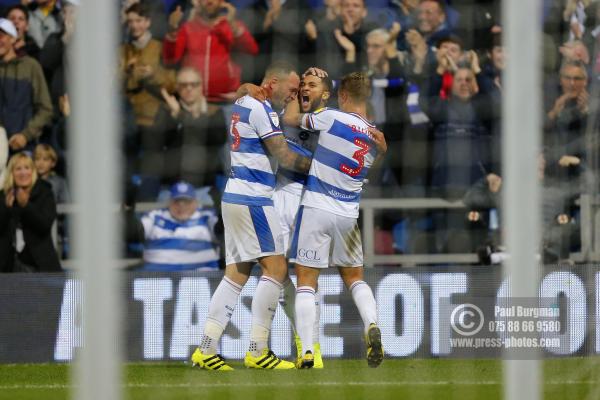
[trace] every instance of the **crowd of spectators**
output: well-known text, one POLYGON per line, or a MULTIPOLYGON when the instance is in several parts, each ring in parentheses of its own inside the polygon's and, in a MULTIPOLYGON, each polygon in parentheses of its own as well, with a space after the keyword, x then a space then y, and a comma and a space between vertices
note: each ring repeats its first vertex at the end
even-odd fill
MULTIPOLYGON (((489 250, 501 245, 498 196, 502 183, 501 128, 502 72, 510 59, 502 44, 501 0, 231 0, 119 0, 122 35, 119 65, 114 72, 120 77, 123 114, 122 150, 126 160, 122 180, 125 186, 135 185, 135 201, 166 200, 174 183, 183 180, 196 187, 200 203, 218 208, 227 172, 227 127, 232 102, 240 82, 258 82, 272 60, 289 60, 301 71, 312 65, 325 69, 334 81, 350 71, 367 71, 373 81, 371 118, 385 134, 389 148, 384 165, 372 175, 365 196, 405 198, 431 197, 465 201, 467 209, 391 213, 377 220, 377 232, 392 239, 378 251, 390 253, 472 252, 483 247, 489 250)), ((577 248, 578 210, 575 200, 584 192, 595 193, 594 178, 597 174, 597 104, 592 95, 600 73, 600 2, 593 0, 543 0, 543 147, 540 156, 544 228, 550 238, 544 237, 545 261, 565 260, 577 248)), ((39 178, 50 182, 59 203, 69 201, 65 180, 70 153, 64 125, 71 112, 66 51, 76 30, 78 0, 0 0, 0 117, 0 169, 5 169, 9 156, 29 152, 39 178)))

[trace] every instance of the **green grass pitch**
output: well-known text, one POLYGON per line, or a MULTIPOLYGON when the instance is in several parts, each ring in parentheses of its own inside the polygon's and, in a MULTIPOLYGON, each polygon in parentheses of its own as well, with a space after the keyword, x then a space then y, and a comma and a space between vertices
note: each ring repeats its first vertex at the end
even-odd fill
MULTIPOLYGON (((240 362, 231 362, 236 371, 225 373, 200 370, 183 363, 130 363, 124 367, 123 399, 165 400, 208 399, 259 399, 308 400, 325 399, 329 400, 346 399, 450 399, 465 400, 484 399, 488 400, 502 399, 502 363, 497 360, 401 359, 387 359, 378 369, 369 369, 364 360, 325 360, 325 370, 261 371, 244 369, 240 362)), ((62 364, 18 364, 14 365, 0 365, 0 400, 42 399, 69 399, 72 386, 69 379, 69 366, 62 364)), ((544 372, 543 399, 600 399, 600 357, 545 360, 543 364, 544 372)))

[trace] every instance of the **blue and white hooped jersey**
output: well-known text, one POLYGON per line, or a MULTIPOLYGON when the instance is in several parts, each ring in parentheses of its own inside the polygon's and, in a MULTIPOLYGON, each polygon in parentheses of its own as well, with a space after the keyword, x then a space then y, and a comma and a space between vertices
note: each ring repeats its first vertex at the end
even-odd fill
MULTIPOLYGON (((284 133, 289 149, 305 157, 312 158, 315 149, 318 143, 319 131, 312 131, 286 126, 284 129, 284 133)), ((282 190, 296 195, 301 196, 303 190, 307 180, 308 175, 280 167, 277 173, 277 190, 282 190)))
POLYGON ((359 214, 359 204, 363 181, 375 159, 376 149, 368 128, 374 126, 357 114, 344 112, 334 109, 325 109, 304 116, 301 128, 320 131, 318 144, 314 154, 301 204, 329 211, 338 215, 357 218, 359 214))
POLYGON ((141 221, 144 227, 145 236, 144 253, 145 269, 170 271, 168 270, 186 270, 202 268, 211 268, 218 269, 219 253, 214 234, 214 227, 218 219, 214 210, 198 208, 187 221, 178 221, 173 218, 167 208, 150 211, 142 217, 141 221))
POLYGON ((229 132, 231 136, 231 171, 225 189, 222 201, 229 203, 248 205, 272 205, 272 196, 276 183, 277 161, 269 155, 263 141, 268 138, 282 134, 278 115, 273 110, 268 102, 261 102, 249 96, 244 96, 236 101, 233 107, 229 132))

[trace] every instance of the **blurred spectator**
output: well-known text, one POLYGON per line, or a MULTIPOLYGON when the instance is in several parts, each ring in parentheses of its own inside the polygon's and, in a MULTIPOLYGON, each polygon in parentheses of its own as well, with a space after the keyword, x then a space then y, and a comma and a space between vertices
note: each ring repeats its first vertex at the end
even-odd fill
MULTIPOLYGON (((442 78, 442 86, 439 95, 442 99, 447 99, 449 96, 452 89, 453 78, 459 64, 465 55, 463 52, 463 45, 459 38, 455 36, 442 37, 437 43, 436 62, 436 68, 435 72, 442 78)), ((479 62, 474 51, 467 54, 471 57, 475 57, 475 62, 479 62)), ((478 64, 474 68, 474 73, 478 74, 480 71, 478 64)))
POLYGON ((400 86, 394 88, 389 86, 386 90, 386 122, 384 129, 391 151, 388 153, 398 155, 388 158, 395 179, 402 191, 402 196, 419 197, 425 197, 429 181, 430 159, 430 135, 428 127, 429 119, 420 106, 420 93, 425 82, 429 80, 428 69, 425 64, 430 50, 423 36, 416 29, 410 29, 404 34, 409 51, 396 54, 403 70, 389 74, 393 78, 401 78, 397 82, 400 86))
POLYGON ((458 23, 453 28, 453 32, 462 39, 465 48, 481 53, 489 49, 490 43, 492 43, 492 36, 498 34, 502 31, 501 24, 501 0, 463 0, 459 2, 455 1, 451 3, 453 8, 456 10, 459 16, 458 23))
MULTIPOLYGON (((168 29, 168 16, 174 7, 165 3, 169 3, 162 0, 124 0, 121 5, 121 22, 126 29, 126 33, 130 35, 127 18, 127 11, 132 5, 137 4, 141 5, 146 11, 147 16, 151 22, 149 29, 153 38, 162 41, 168 29)), ((178 0, 170 2, 174 5, 180 3, 187 6, 190 3, 186 0, 178 0)))
POLYGON ((199 207, 194 187, 186 182, 178 182, 171 187, 169 204, 167 208, 154 210, 142 217, 141 221, 136 218, 132 210, 128 210, 126 223, 127 229, 127 242, 144 242, 144 250, 143 257, 144 261, 143 270, 150 271, 216 270, 219 268, 219 246, 215 233, 215 227, 218 221, 218 217, 213 209, 199 207))
POLYGON ((49 272, 62 270, 53 244, 51 230, 56 218, 56 205, 50 184, 38 178, 33 161, 26 153, 21 152, 12 156, 9 162, 6 175, 0 195, 0 272, 49 272))
MULTIPOLYGON (((401 65, 397 56, 396 43, 396 38, 400 28, 399 23, 394 23, 393 29, 389 32, 381 28, 373 30, 366 35, 367 73, 371 79, 401 78, 403 74, 401 65)), ((370 101, 374 109, 374 116, 373 120, 376 125, 384 125, 388 115, 396 109, 396 107, 388 107, 388 103, 395 94, 393 90, 403 86, 398 81, 393 82, 388 82, 388 87, 381 87, 374 85, 372 89, 370 101)))
MULTIPOLYGON (((403 36, 408 30, 416 28, 418 17, 418 13, 420 0, 400 0, 392 3, 398 6, 397 19, 400 25, 402 30, 402 34, 400 37, 400 41, 403 42, 403 36)), ((400 50, 404 50, 406 49, 403 45, 400 50)))
MULTIPOLYGON (((56 204, 70 203, 71 199, 66 179, 56 173, 55 169, 58 159, 56 152, 49 144, 38 144, 35 148, 33 157, 36 170, 39 179, 43 179, 51 184, 51 185, 56 204)), ((57 216, 57 246, 61 257, 66 258, 69 254, 68 219, 68 215, 62 214, 57 216)))
POLYGON ((145 155, 142 160, 141 172, 145 175, 154 175, 162 178, 163 183, 171 184, 182 178, 197 187, 206 187, 213 199, 214 206, 219 208, 220 200, 216 187, 218 174, 223 174, 223 165, 221 155, 227 134, 223 114, 220 108, 208 103, 202 92, 202 80, 199 73, 191 67, 184 67, 177 75, 177 97, 170 95, 166 90, 162 91, 165 103, 159 110, 153 125, 143 137, 143 150, 145 155))
POLYGON ((568 35, 568 41, 581 40, 585 31, 585 23, 587 18, 586 9, 591 4, 591 0, 567 0, 563 12, 563 20, 568 23, 570 29, 568 35))
POLYGON ((126 10, 127 23, 129 28, 129 42, 121 46, 121 66, 124 77, 125 92, 132 106, 137 125, 141 127, 149 127, 153 122, 161 102, 161 88, 165 87, 169 90, 173 89, 174 73, 162 68, 161 63, 162 43, 152 38, 149 29, 151 22, 146 8, 139 3, 135 3, 126 10))
POLYGON ((487 52, 487 60, 482 66, 482 70, 478 77, 478 81, 483 93, 490 96, 491 106, 494 111, 491 116, 491 147, 493 150, 491 154, 491 159, 490 172, 500 173, 502 168, 502 125, 501 121, 502 113, 503 74, 506 66, 506 60, 505 49, 502 43, 500 34, 494 34, 492 43, 487 52))
POLYGON ((590 4, 590 6, 585 10, 586 14, 585 28, 582 39, 583 42, 592 56, 591 58, 593 61, 592 63, 594 66, 593 70, 596 75, 600 73, 600 60, 598 59, 599 49, 598 43, 600 39, 600 5, 597 1, 590 4))
POLYGON ((309 51, 304 34, 304 26, 298 21, 307 21, 309 13, 303 0, 268 0, 257 3, 258 8, 257 21, 261 26, 254 29, 256 39, 259 44, 261 62, 257 67, 256 77, 261 76, 265 68, 275 60, 285 60, 302 69, 308 61, 305 56, 309 51))
POLYGON ((560 46, 564 43, 576 40, 584 40, 588 45, 592 46, 595 41, 591 35, 595 27, 597 19, 596 5, 590 0, 548 0, 550 6, 544 21, 544 31, 547 42, 544 55, 548 62, 554 61, 552 64, 554 74, 558 63, 552 59, 558 56, 557 55, 560 46))
POLYGON ((29 26, 29 16, 27 8, 22 5, 16 5, 9 8, 7 14, 7 18, 15 25, 18 35, 17 41, 15 43, 15 50, 18 57, 28 55, 36 59, 39 58, 40 47, 35 42, 32 37, 28 34, 29 26))
MULTIPOLYGON (((60 9, 57 0, 24 0, 21 2, 29 7, 29 33, 39 48, 43 48, 47 38, 52 34, 61 31, 62 22, 60 14, 60 9)), ((72 0, 72 2, 77 2, 80 0, 72 0)))
MULTIPOLYGON (((436 95, 441 87, 441 79, 437 80, 438 85, 433 85, 428 102, 421 98, 422 104, 432 124, 433 139, 432 148, 432 164, 431 189, 434 196, 452 200, 462 198, 467 191, 477 180, 489 174, 492 162, 491 133, 495 131, 491 125, 494 121, 492 107, 489 97, 479 93, 479 89, 474 72, 471 68, 461 66, 455 71, 450 94, 446 100, 436 95)), ((463 213, 451 211, 440 211, 433 214, 435 234, 435 247, 425 251, 471 252, 476 245, 470 241, 478 235, 470 235, 468 231, 474 227, 464 224, 467 222, 463 213)))
POLYGON ((256 55, 258 51, 257 43, 242 22, 236 19, 236 10, 233 5, 222 0, 192 0, 195 7, 189 20, 179 27, 183 14, 179 7, 169 16, 169 26, 171 30, 165 37, 163 45, 163 59, 166 65, 174 65, 181 62, 182 65, 196 68, 203 78, 203 91, 208 100, 212 102, 230 101, 234 99, 236 90, 240 84, 240 67, 232 62, 230 55, 234 50, 256 55))
POLYGON ((505 68, 506 64, 505 50, 502 44, 500 34, 496 34, 492 36, 492 41, 487 50, 487 56, 488 60, 482 66, 482 74, 486 77, 488 81, 493 82, 492 91, 499 95, 502 91, 502 74, 505 68))
POLYGON ((422 0, 418 9, 418 29, 425 39, 428 45, 432 46, 436 44, 440 38, 449 36, 450 32, 446 19, 447 19, 445 4, 442 0, 422 0))
POLYGON ((67 60, 66 51, 73 38, 75 31, 78 4, 78 0, 66 0, 62 2, 61 14, 61 18, 63 22, 62 27, 59 31, 51 34, 47 39, 40 53, 40 60, 49 88, 53 106, 58 114, 59 98, 66 94, 66 74, 68 69, 66 64, 67 60))
MULTIPOLYGON (((542 242, 541 247, 542 260, 546 263, 563 262, 569 258, 570 251, 580 246, 580 224, 575 200, 580 196, 582 190, 581 181, 564 182, 553 179, 545 174, 547 167, 544 155, 540 154, 538 158, 538 177, 540 181, 541 191, 542 242)), ((502 178, 494 174, 490 174, 479 181, 467 192, 463 200, 469 210, 468 219, 473 222, 480 222, 490 229, 491 234, 483 251, 477 252, 484 257, 483 263, 491 263, 490 256, 502 245, 501 233, 497 225, 501 218, 499 214, 495 214, 496 210, 501 210, 502 188, 502 178), (493 219, 488 217, 494 213, 493 219)))
POLYGON ((338 17, 333 20, 328 20, 335 12, 334 5, 316 24, 308 22, 305 28, 314 48, 315 59, 314 64, 325 69, 333 79, 338 79, 348 72, 360 70, 367 66, 367 59, 365 42, 366 34, 379 27, 376 23, 367 20, 368 12, 363 0, 341 0, 338 17))
POLYGON ((39 144, 35 147, 34 154, 34 164, 39 178, 43 179, 51 184, 55 199, 58 204, 71 202, 71 200, 66 180, 57 174, 54 169, 57 163, 58 159, 56 151, 49 144, 39 144))
POLYGON ((422 104, 433 125, 433 158, 432 185, 439 196, 452 199, 462 198, 466 190, 478 179, 489 172, 490 164, 490 143, 492 107, 488 97, 480 94, 474 71, 467 67, 459 67, 454 75, 451 91, 446 99, 434 95, 438 90, 441 80, 438 79, 431 89, 431 95, 428 102, 422 99, 422 104))
POLYGON ((561 94, 555 101, 547 115, 545 127, 545 144, 548 149, 546 159, 550 174, 557 174, 566 180, 578 177, 579 165, 585 157, 585 133, 588 122, 589 106, 589 94, 587 90, 587 71, 580 62, 565 62, 560 71, 560 78, 561 94))
MULTIPOLYGON (((324 0, 325 7, 312 12, 305 23, 304 28, 308 49, 312 56, 308 64, 321 66, 327 70, 330 62, 326 57, 330 57, 325 49, 334 48, 336 42, 333 33, 335 23, 338 19, 341 12, 341 0, 324 0)), ((335 76, 330 72, 331 76, 335 76)))
POLYGON ((17 36, 17 32, 12 22, 0 17, 0 94, 2 101, 0 105, 0 118, 7 132, 10 147, 14 152, 26 147, 28 143, 38 138, 42 133, 42 128, 51 121, 52 113, 52 108, 45 79, 39 63, 29 56, 17 57, 13 46, 17 36))

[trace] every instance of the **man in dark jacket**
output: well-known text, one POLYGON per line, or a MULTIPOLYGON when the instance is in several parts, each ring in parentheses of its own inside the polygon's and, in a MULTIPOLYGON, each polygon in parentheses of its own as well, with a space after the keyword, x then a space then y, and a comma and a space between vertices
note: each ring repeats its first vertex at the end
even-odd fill
POLYGON ((163 184, 171 185, 179 180, 185 180, 198 188, 211 187, 215 207, 221 203, 216 188, 217 175, 223 174, 222 150, 226 140, 226 129, 222 111, 219 107, 208 103, 202 92, 202 80, 199 73, 194 68, 186 67, 178 72, 176 82, 178 98, 171 95, 163 88, 162 93, 165 103, 158 111, 153 125, 145 130, 142 135, 142 144, 144 155, 140 167, 142 175, 152 175, 160 177, 163 184))
POLYGON ((17 36, 17 32, 12 22, 0 17, 0 121, 5 128, 9 139, 9 146, 13 152, 24 148, 31 142, 39 137, 42 133, 42 128, 49 123, 52 117, 52 107, 45 79, 39 63, 29 56, 17 57, 13 46, 17 36))

